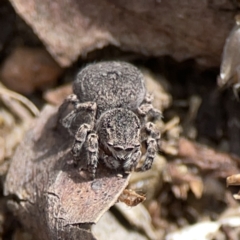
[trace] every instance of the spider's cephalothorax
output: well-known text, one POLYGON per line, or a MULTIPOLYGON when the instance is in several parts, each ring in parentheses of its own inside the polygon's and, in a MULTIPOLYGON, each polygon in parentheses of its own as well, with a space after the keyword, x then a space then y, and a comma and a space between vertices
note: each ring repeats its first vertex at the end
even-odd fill
POLYGON ((113 108, 115 109, 109 110, 102 114, 96 125, 97 127, 96 129, 99 136, 101 136, 100 144, 102 144, 103 151, 109 152, 111 156, 105 155, 103 158, 107 166, 117 169, 122 165, 125 171, 130 171, 135 168, 138 161, 141 155, 140 148, 140 141, 141 143, 140 134, 140 122, 137 116, 131 111, 126 109, 120 108, 113 108))
POLYGON ((69 133, 75 137, 72 152, 74 159, 77 163, 82 147, 86 148, 88 169, 94 178, 99 158, 104 160, 107 167, 114 169, 122 169, 126 172, 134 170, 143 171, 148 170, 151 166, 157 150, 157 142, 160 137, 160 133, 155 128, 153 122, 146 122, 146 117, 149 116, 155 118, 161 115, 159 111, 153 108, 151 103, 152 99, 150 95, 146 93, 144 78, 140 71, 131 64, 123 62, 103 62, 95 64, 91 64, 79 72, 73 85, 73 94, 69 96, 60 107, 59 112, 63 112, 70 103, 75 107, 67 116, 60 118, 61 123, 69 130, 69 133), (142 166, 136 169, 136 167, 141 156, 141 142, 145 142, 147 146, 146 157, 142 166), (143 139, 140 133, 144 131, 148 136, 143 139))

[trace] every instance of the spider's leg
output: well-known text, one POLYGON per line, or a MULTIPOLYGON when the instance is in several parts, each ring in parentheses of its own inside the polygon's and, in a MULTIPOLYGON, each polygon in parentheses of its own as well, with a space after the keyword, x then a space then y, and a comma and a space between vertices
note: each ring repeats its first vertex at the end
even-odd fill
POLYGON ((130 155, 126 161, 124 163, 123 168, 125 172, 130 172, 134 170, 135 170, 136 167, 141 156, 141 152, 142 151, 138 150, 137 151, 130 155))
POLYGON ((146 103, 150 103, 151 104, 154 98, 153 94, 147 93, 146 94, 146 95, 144 99, 145 104, 146 103))
POLYGON ((62 115, 67 108, 68 108, 69 104, 73 104, 74 105, 78 103, 79 103, 79 101, 76 95, 74 94, 70 94, 72 95, 67 96, 64 101, 60 106, 58 110, 58 120, 61 120, 62 115))
POLYGON ((143 164, 141 167, 136 169, 136 171, 146 171, 150 169, 152 165, 154 159, 156 155, 157 148, 157 144, 156 140, 150 137, 149 137, 147 141, 147 154, 143 164))
POLYGON ((120 167, 120 163, 119 160, 118 160, 112 156, 110 156, 104 153, 106 152, 102 151, 100 153, 100 157, 104 162, 107 167, 111 169, 118 169, 120 167))
POLYGON ((95 178, 96 168, 97 170, 98 156, 98 135, 95 133, 90 133, 87 138, 87 149, 86 147, 87 153, 87 162, 88 170, 91 174, 93 179, 95 178))
POLYGON ((150 169, 152 165, 154 159, 156 155, 158 149, 158 145, 157 142, 160 138, 160 134, 158 130, 156 130, 155 126, 153 123, 149 122, 145 125, 146 130, 148 133, 148 137, 146 141, 147 145, 147 150, 146 157, 142 166, 136 169, 136 171, 146 171, 150 169))
POLYGON ((66 116, 62 119, 60 121, 63 127, 67 128, 70 134, 73 135, 73 134, 70 129, 71 127, 72 122, 75 117, 76 117, 77 111, 75 108, 74 110, 73 110, 66 116))
POLYGON ((76 102, 75 101, 74 108, 68 115, 61 119, 60 120, 60 121, 65 128, 67 128, 70 135, 74 135, 72 127, 72 123, 79 113, 83 111, 87 111, 86 112, 82 118, 86 117, 85 116, 85 115, 90 114, 90 121, 91 121, 90 125, 94 124, 94 123, 97 107, 95 102, 86 102, 82 103, 76 102))
MULTIPOLYGON (((88 102, 84 103, 81 103, 77 104, 76 109, 77 107, 78 111, 83 110, 81 113, 83 114, 80 117, 81 123, 77 130, 75 134, 74 141, 72 148, 72 154, 74 158, 74 159, 76 163, 78 159, 83 145, 87 139, 89 133, 93 130, 95 122, 95 117, 97 108, 96 107, 96 103, 92 102, 88 102)), ((73 117, 72 116, 72 111, 70 114, 65 117, 71 116, 69 118, 73 117)), ((70 126, 69 130, 74 126, 70 126)))
POLYGON ((88 132, 92 130, 92 127, 88 124, 83 123, 78 129, 75 135, 75 137, 72 149, 71 151, 75 161, 76 161, 79 156, 83 145, 86 140, 88 133, 88 132))
POLYGON ((153 96, 147 93, 145 98, 142 104, 139 106, 137 110, 137 114, 141 117, 149 116, 155 119, 161 118, 162 117, 162 113, 158 109, 154 108, 152 104, 153 96))

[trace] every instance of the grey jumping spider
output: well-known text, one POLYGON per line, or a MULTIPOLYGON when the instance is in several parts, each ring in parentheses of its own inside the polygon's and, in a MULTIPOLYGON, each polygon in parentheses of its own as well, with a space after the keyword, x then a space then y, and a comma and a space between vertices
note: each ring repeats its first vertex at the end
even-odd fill
POLYGON ((160 133, 156 129, 154 123, 145 121, 148 117, 157 118, 161 115, 160 111, 153 108, 151 95, 147 94, 143 76, 139 70, 131 64, 123 62, 103 62, 89 65, 79 72, 73 84, 73 94, 67 97, 59 109, 59 113, 63 112, 71 102, 73 106, 73 110, 60 120, 63 126, 68 129, 69 133, 75 136, 72 152, 75 162, 79 162, 79 156, 83 147, 86 151, 88 170, 94 179, 99 157, 105 162, 106 166, 112 169, 123 169, 126 173, 133 170, 140 171, 145 171, 151 168, 157 149, 157 142, 160 138, 160 133), (147 147, 145 160, 142 165, 136 169, 138 163, 141 156, 141 144, 145 142, 147 147))

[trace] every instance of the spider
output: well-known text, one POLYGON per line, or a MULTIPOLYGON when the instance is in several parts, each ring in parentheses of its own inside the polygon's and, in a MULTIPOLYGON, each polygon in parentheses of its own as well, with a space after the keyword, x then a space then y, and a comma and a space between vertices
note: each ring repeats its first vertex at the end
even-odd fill
POLYGON ((154 159, 158 148, 157 142, 160 138, 160 133, 156 128, 153 122, 147 122, 148 117, 154 120, 161 116, 161 112, 154 108, 151 103, 153 99, 151 95, 147 94, 143 74, 134 66, 126 62, 107 61, 88 65, 78 73, 73 84, 73 93, 66 98, 59 109, 59 114, 65 111, 67 107, 71 104, 73 109, 70 113, 60 118, 61 123, 74 138, 74 142, 71 151, 74 161, 79 163, 80 153, 85 148, 87 161, 87 167, 93 179, 95 178, 98 160, 102 159, 107 167, 114 169, 121 169, 125 172, 136 171, 145 171, 151 168, 154 159), (146 156, 142 165, 137 168, 138 163, 142 154, 141 145, 144 141, 146 145, 146 156))

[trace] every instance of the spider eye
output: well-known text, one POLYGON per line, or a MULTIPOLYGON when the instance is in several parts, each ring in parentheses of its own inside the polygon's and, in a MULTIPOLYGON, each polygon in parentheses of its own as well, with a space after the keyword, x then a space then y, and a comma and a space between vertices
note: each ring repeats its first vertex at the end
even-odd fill
POLYGON ((133 147, 129 147, 129 148, 124 149, 129 152, 131 152, 134 148, 133 147))
POLYGON ((113 148, 115 149, 113 150, 118 151, 122 151, 124 149, 121 147, 117 146, 113 148))

